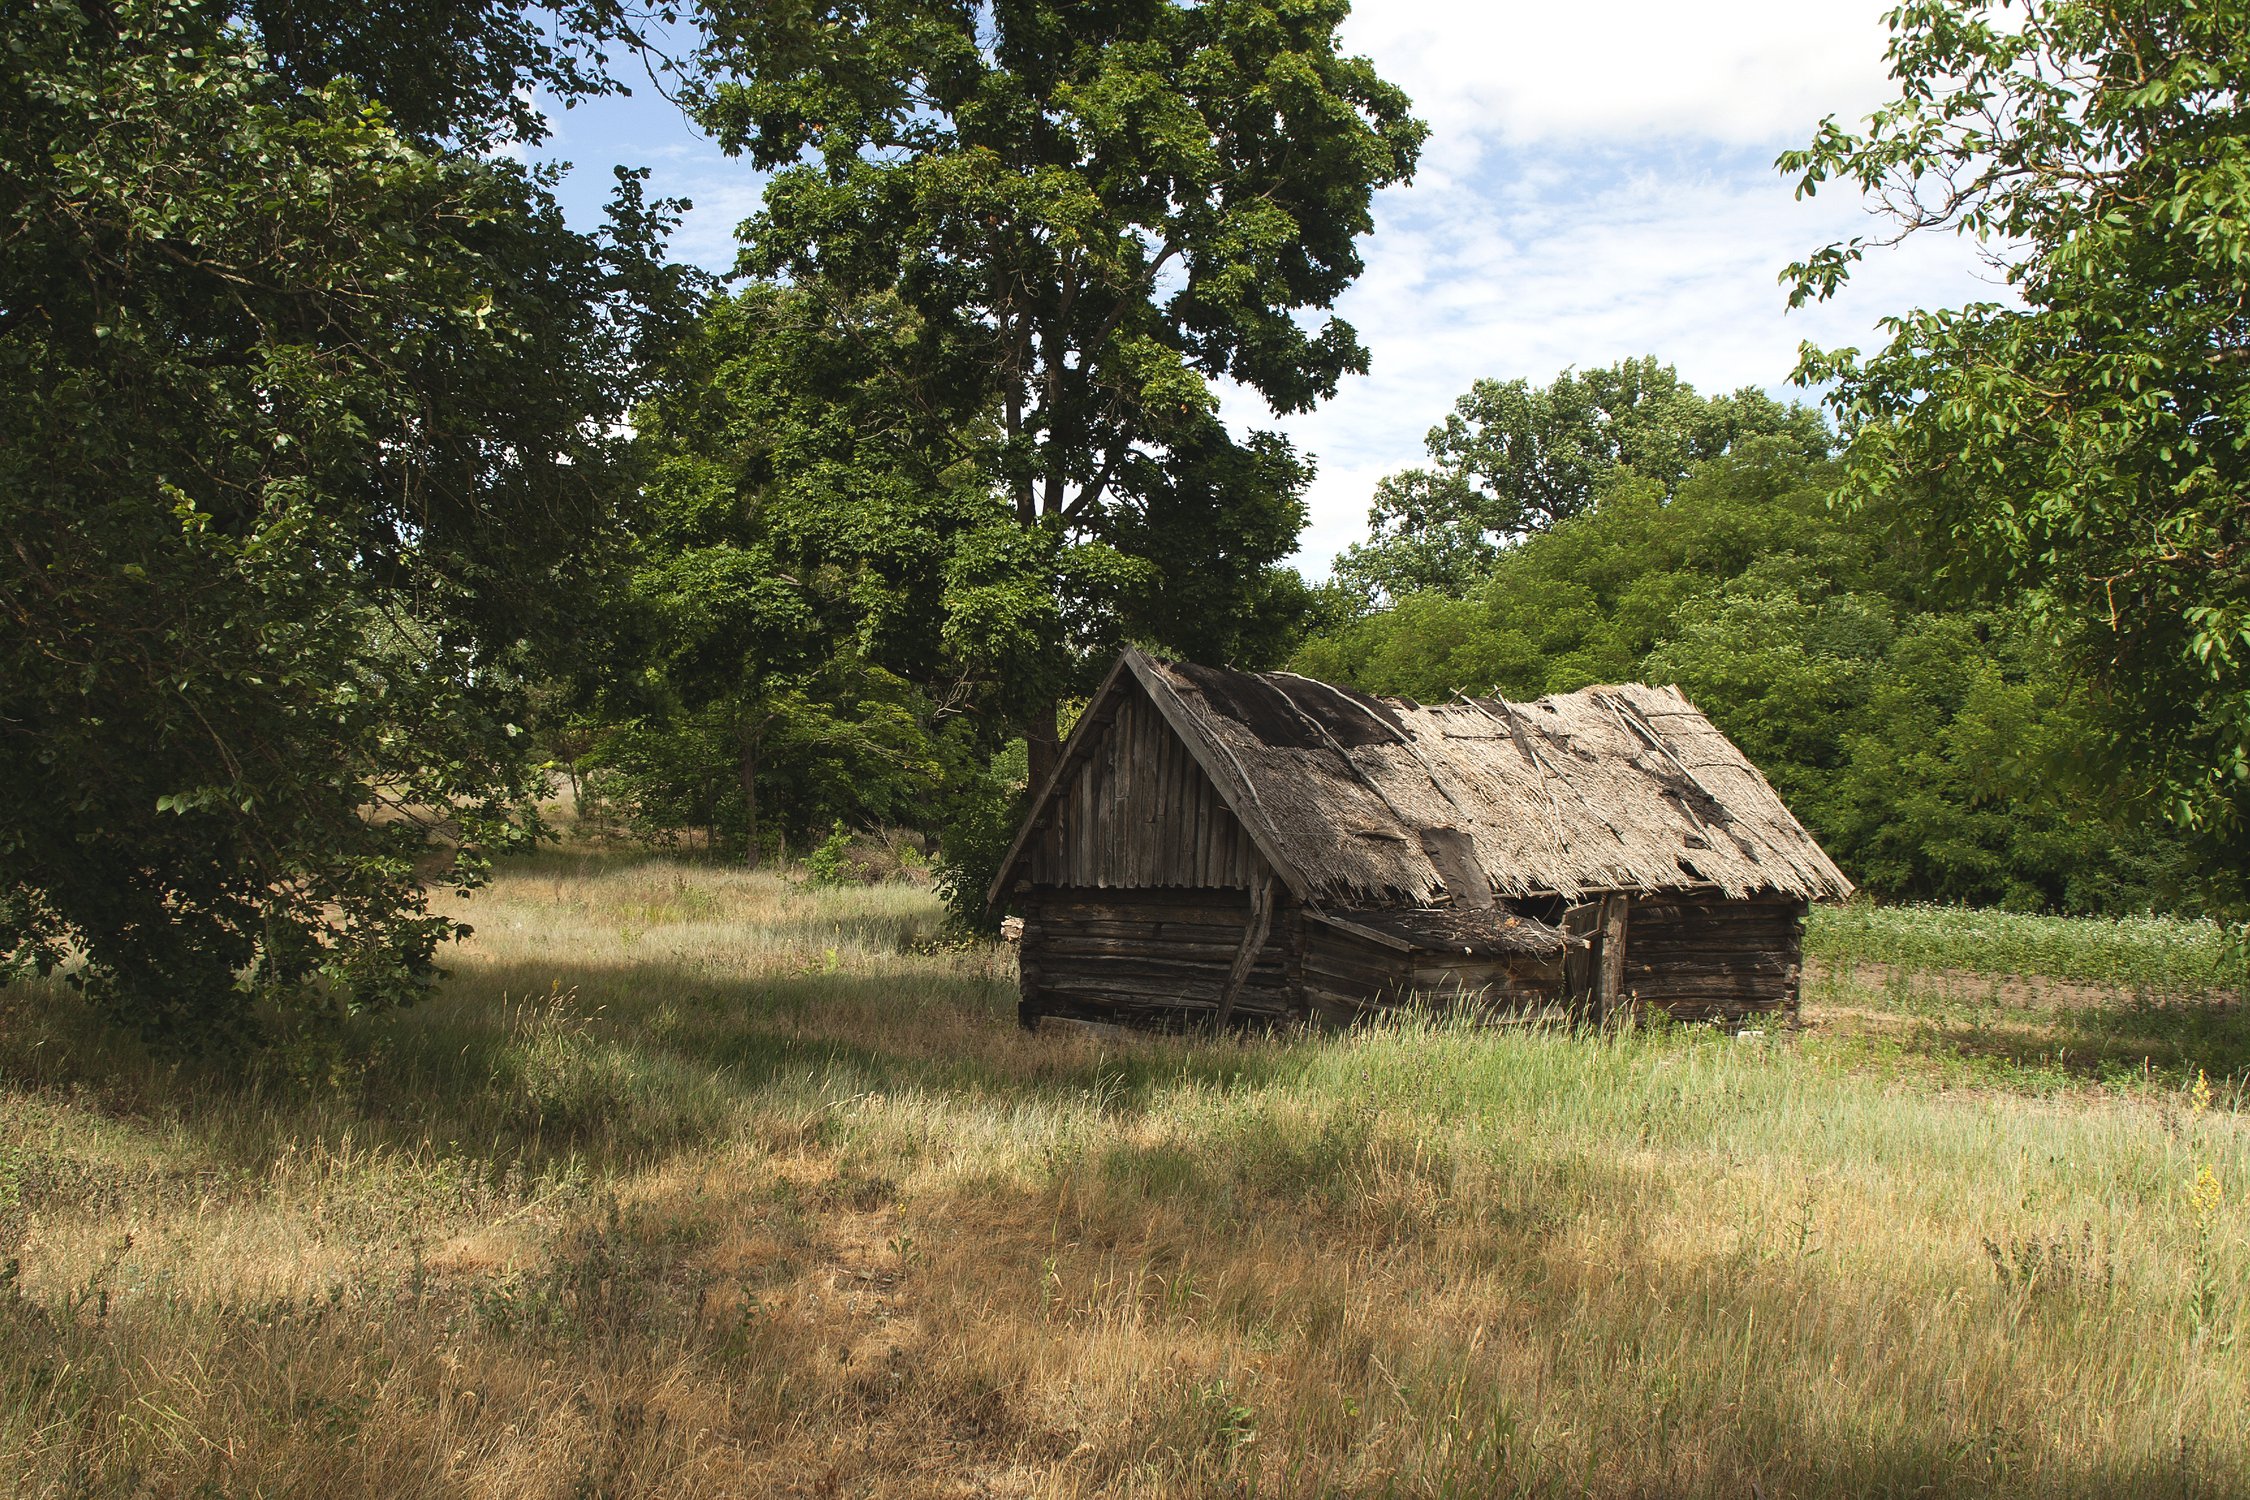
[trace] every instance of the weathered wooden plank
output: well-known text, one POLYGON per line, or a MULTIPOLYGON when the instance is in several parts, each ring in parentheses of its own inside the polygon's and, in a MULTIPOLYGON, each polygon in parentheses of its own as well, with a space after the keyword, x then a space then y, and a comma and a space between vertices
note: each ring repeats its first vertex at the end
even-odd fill
MULTIPOLYGON (((1174 975, 1137 973, 1095 974, 1071 970, 1043 977, 1042 994, 1069 993, 1084 999, 1098 999, 1106 996, 1143 1003, 1154 1002, 1201 1003, 1215 1007, 1222 993, 1222 985, 1207 979, 1183 978, 1174 975)), ((1238 997, 1240 1003, 1287 1004, 1287 986, 1278 982, 1245 984, 1238 997)))
POLYGON ((1599 943, 1593 1012, 1597 1020, 1604 1020, 1627 1003, 1624 975, 1630 897, 1612 894, 1603 899, 1599 925, 1599 943))
POLYGON ((1187 852, 1184 842, 1182 792, 1174 741, 1169 734, 1157 734, 1154 738, 1158 793, 1147 815, 1156 825, 1156 832, 1166 855, 1158 884, 1176 885, 1182 883, 1187 852))
POLYGON ((1151 806, 1159 800, 1149 782, 1155 763, 1153 736, 1149 735, 1139 704, 1135 702, 1126 775, 1120 777, 1117 829, 1126 855, 1124 884, 1139 888, 1157 883, 1155 832, 1149 821, 1151 806))
POLYGON ((1328 960, 1317 960, 1308 955, 1306 970, 1309 982, 1316 980, 1327 987, 1348 991, 1369 989, 1403 981, 1403 972, 1397 969, 1381 968, 1328 960))
POLYGON ((1250 919, 1221 993, 1218 1011, 1219 1022, 1223 1026, 1230 1018, 1235 1000, 1260 950, 1265 947, 1271 933, 1276 883, 1270 874, 1264 874, 1253 881, 1250 919))
MULTIPOLYGON (((1112 1002, 1122 1004, 1200 1006, 1217 1011, 1222 992, 1221 987, 1212 983, 1179 982, 1167 976, 1094 976, 1071 973, 1051 977, 1042 982, 1041 997, 1069 996, 1083 1003, 1112 1002)), ((1257 984, 1245 986, 1237 995, 1238 1006, 1289 1009, 1289 993, 1281 984, 1257 984)))
POLYGON ((1676 961, 1694 959, 1725 960, 1777 956, 1796 951, 1800 944, 1792 937, 1779 935, 1760 941, 1741 942, 1719 941, 1684 941, 1675 937, 1643 945, 1638 940, 1640 935, 1636 927, 1632 952, 1637 955, 1644 953, 1652 955, 1651 963, 1659 957, 1676 961))
POLYGON ((1209 887, 1213 882, 1213 870, 1209 854, 1207 801, 1202 788, 1191 783, 1182 824, 1191 841, 1185 852, 1191 875, 1191 883, 1199 887, 1209 887))
MULTIPOLYGON (((1091 950, 1139 947, 1177 951, 1192 949, 1231 955, 1241 946, 1247 928, 1187 927, 1156 923, 1136 929, 1120 924, 1102 924, 1098 930, 1064 923, 1046 940, 1049 945, 1081 946, 1091 950)), ((1269 939, 1265 946, 1279 953, 1283 946, 1269 939)))
POLYGON ((1285 974, 1293 1010, 1301 1016, 1308 1014, 1305 996, 1303 959, 1304 955, 1304 913, 1301 905, 1291 902, 1287 913, 1283 939, 1285 974))
POLYGON ((1748 986, 1716 982, 1684 982, 1635 988, 1630 992, 1649 1002, 1669 1002, 1675 1000, 1736 998, 1781 1001, 1787 998, 1787 986, 1783 984, 1748 986))
POLYGON ((1804 909, 1803 903, 1754 899, 1732 900, 1683 900, 1659 896, 1641 897, 1636 904, 1658 921, 1693 920, 1720 922, 1740 920, 1774 920, 1801 915, 1804 909))
POLYGON ((1035 891, 1025 901, 1026 912, 1035 909, 1054 921, 1176 921, 1191 925, 1238 926, 1248 918, 1247 892, 1213 890, 1208 900, 1194 899, 1193 892, 1164 892, 1165 899, 1133 900, 1121 893, 1113 900, 1086 899, 1063 901, 1043 898, 1043 893, 1035 891))
POLYGON ((1349 933, 1355 940, 1402 952, 1412 952, 1414 945, 1407 939, 1383 932, 1330 913, 1313 913, 1309 919, 1322 927, 1349 933))
POLYGON ((1230 952, 1238 945, 1247 924, 1243 921, 1212 923, 1185 921, 1149 920, 1137 922, 1123 920, 1066 918, 1051 923, 1053 931, 1097 942, 1191 943, 1223 948, 1230 952))
POLYGON ((1786 985, 1788 972, 1786 967, 1752 971, 1712 969, 1663 968, 1628 974, 1625 986, 1648 992, 1685 985, 1722 986, 1777 989, 1786 985))
POLYGON ((1092 818, 1092 791, 1097 772, 1095 758, 1090 752, 1081 762, 1078 774, 1071 788, 1073 832, 1066 867, 1068 883, 1075 885, 1091 884, 1088 875, 1093 845, 1099 835, 1092 818))

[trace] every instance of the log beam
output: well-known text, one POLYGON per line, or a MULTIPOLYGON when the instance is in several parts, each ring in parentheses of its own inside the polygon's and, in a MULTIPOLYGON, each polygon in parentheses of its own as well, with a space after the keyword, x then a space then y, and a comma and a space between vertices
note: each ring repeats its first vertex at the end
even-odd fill
POLYGON ((1228 1024, 1238 995, 1270 934, 1274 909, 1275 878, 1270 868, 1261 868, 1253 878, 1250 920, 1220 995, 1217 1010, 1217 1023, 1222 1029, 1228 1024))

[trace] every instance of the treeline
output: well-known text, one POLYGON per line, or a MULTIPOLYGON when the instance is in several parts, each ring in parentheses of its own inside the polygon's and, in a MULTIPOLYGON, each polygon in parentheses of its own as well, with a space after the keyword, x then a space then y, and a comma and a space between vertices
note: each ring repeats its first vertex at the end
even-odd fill
POLYGON ((1941 549, 1895 501, 1843 507, 1833 435, 1817 413, 1748 391, 1705 400, 1653 358, 1558 378, 1550 387, 1482 382, 1429 437, 1432 466, 1384 482, 1371 520, 1376 538, 1341 558, 1325 624, 1294 652, 1294 669, 1376 691, 1441 701, 1459 692, 1529 697, 1618 679, 1677 683, 1741 745, 1856 881, 1879 897, 2079 912, 2135 911, 2193 902, 2193 853, 2162 823, 2093 793, 2086 750, 2101 738, 2088 683, 2025 610, 1946 586, 1941 549))
MULTIPOLYGON (((1705 398, 1654 357, 1531 383, 1481 381, 1429 435, 1430 465, 1383 481, 1370 516, 1372 540, 1347 551, 1324 588, 1275 570, 1262 613, 1220 615, 1201 635, 1135 615, 1121 602, 1126 636, 1253 668, 1278 667, 1429 702, 1495 691, 1519 699, 1622 679, 1678 683, 1736 740, 1859 883, 1877 897, 2081 913, 2194 907, 2194 852, 2163 823, 2093 794, 2087 750, 2102 734, 2087 682, 2026 610, 1945 583, 1941 547, 1895 502, 1841 506, 1836 435, 1818 412, 1749 390, 1705 398)), ((1028 772, 1022 740, 943 679, 944 629, 969 612, 947 593, 947 569, 979 546, 979 527, 1003 527, 967 463, 951 472, 918 464, 912 441, 874 461, 858 436, 900 399, 879 357, 844 382, 817 368, 806 330, 819 322, 805 294, 761 287, 716 302, 664 392, 640 414, 650 502, 638 587, 661 669, 639 711, 572 725, 571 768, 589 807, 658 842, 688 830, 723 857, 757 859, 816 841, 836 824, 909 826, 933 837, 946 870, 973 896, 1008 834, 1028 772), (837 421, 837 391, 865 392, 857 420, 837 421)), ((818 341, 830 353, 882 344, 818 341)))

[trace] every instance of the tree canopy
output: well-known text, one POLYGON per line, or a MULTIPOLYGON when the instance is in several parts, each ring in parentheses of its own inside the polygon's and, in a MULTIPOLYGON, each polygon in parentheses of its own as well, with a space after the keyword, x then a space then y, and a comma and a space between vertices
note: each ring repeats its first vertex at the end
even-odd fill
POLYGON ((1961 232, 1986 243, 2015 300, 1908 312, 1888 322, 1889 342, 1873 353, 1806 351, 1799 377, 1829 383, 1849 442, 1846 493, 1863 504, 1898 495, 1947 546, 1937 560, 1948 576, 2033 611, 2095 687, 2103 779, 2195 836, 2213 900, 2239 914, 2250 904, 2250 536, 2243 494, 2250 471, 2250 206, 2250 13, 2232 0, 2145 0, 2101 6, 2073 0, 1913 0, 1890 11, 1890 65, 1900 96, 1853 130, 1827 120, 1808 147, 1780 159, 1805 195, 1838 181, 1871 194, 1892 232, 1826 246, 1789 272, 1796 302, 1835 294, 1872 247, 1920 232, 1961 232))
POLYGON ((726 147, 775 172, 761 213, 744 227, 743 270, 853 296, 888 293, 914 320, 895 357, 950 382, 948 397, 987 412, 997 432, 985 461, 1017 534, 982 546, 990 587, 1013 596, 1007 614, 1037 636, 1009 687, 1037 752, 1054 742, 1054 698, 1138 623, 1172 646, 1225 652, 1229 622, 1272 591, 1271 567, 1295 545, 1309 468, 1278 435, 1235 437, 1219 419, 1213 379, 1235 380, 1284 413, 1309 408, 1367 360, 1352 328, 1333 316, 1313 322, 1359 274, 1373 191, 1410 174, 1424 134, 1400 93, 1336 45, 1343 0, 962 4, 955 0, 858 0, 816 8, 724 4, 712 8, 702 114, 726 147))
POLYGON ((1691 469, 1749 437, 1787 433, 1800 445, 1817 446, 1827 435, 1817 412, 1781 405, 1754 388, 1705 399, 1679 378, 1673 367, 1646 356, 1581 373, 1567 369, 1542 388, 1521 380, 1478 380, 1425 440, 1432 467, 1406 470, 1380 481, 1369 513, 1370 541, 1347 548, 1335 569, 1339 579, 1373 597, 1400 597, 1425 589, 1463 594, 1489 570, 1509 543, 1588 511, 1604 481, 1622 467, 1670 492, 1691 469))
POLYGON ((2004 904, 2028 909, 2129 910, 2176 899, 2188 866, 2178 841, 2123 827, 2071 796, 2060 765, 2091 728, 2095 711, 2048 639, 2014 612, 1960 599, 1932 583, 1937 544, 1883 499, 1848 515, 1829 504, 1840 475, 1825 432, 1797 417, 1708 459, 1647 479, 1620 465, 1597 483, 1588 508, 1503 548, 1495 558, 1438 559, 1475 582, 1455 593, 1427 589, 1332 624, 1307 640, 1292 664, 1309 675, 1430 701, 1495 690, 1517 699, 1629 679, 1676 683, 1738 743, 1856 881, 1881 897, 2004 904))
POLYGON ((756 856, 763 842, 761 795, 776 802, 774 831, 825 830, 836 817, 864 823, 914 821, 948 765, 972 754, 959 713, 973 683, 1005 672, 1022 632, 985 588, 979 558, 1008 549, 1018 532, 980 461, 995 439, 988 419, 920 386, 891 358, 916 321, 892 295, 842 299, 829 288, 754 284, 711 301, 702 319, 672 352, 635 419, 647 477, 635 539, 632 593, 638 621, 611 704, 633 727, 604 752, 608 780, 634 804, 719 830, 721 843, 756 856))
POLYGON ((45 967, 81 950, 85 980, 115 1014, 155 1036, 200 1045, 240 1036, 263 996, 376 1004, 413 995, 451 924, 427 912, 420 861, 434 852, 472 879, 478 855, 522 833, 535 786, 518 691, 540 644, 571 633, 626 475, 618 424, 652 338, 675 310, 680 282, 657 263, 663 222, 626 178, 607 234, 569 232, 542 178, 507 160, 417 142, 350 82, 295 83, 276 72, 256 33, 216 9, 139 0, 102 7, 38 0, 9 10, 0 102, 0 527, 0 778, 0 956, 45 967))

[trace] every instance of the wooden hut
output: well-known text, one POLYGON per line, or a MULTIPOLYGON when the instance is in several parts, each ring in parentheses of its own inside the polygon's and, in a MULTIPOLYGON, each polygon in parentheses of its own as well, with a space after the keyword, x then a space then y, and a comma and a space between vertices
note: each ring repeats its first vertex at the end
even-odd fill
POLYGON ((1431 706, 1377 698, 1289 673, 1257 674, 1170 663, 1128 650, 1086 708, 1033 802, 987 898, 1020 914, 1021 1015, 1174 1025, 1193 1020, 1339 1023, 1422 995, 1518 1016, 1605 1016, 1622 1007, 1657 1006, 1680 1019, 1742 1020, 1797 1008, 1802 917, 1810 900, 1844 898, 1852 887, 1748 760, 1674 687, 1604 686, 1519 704, 1492 697, 1431 706))

